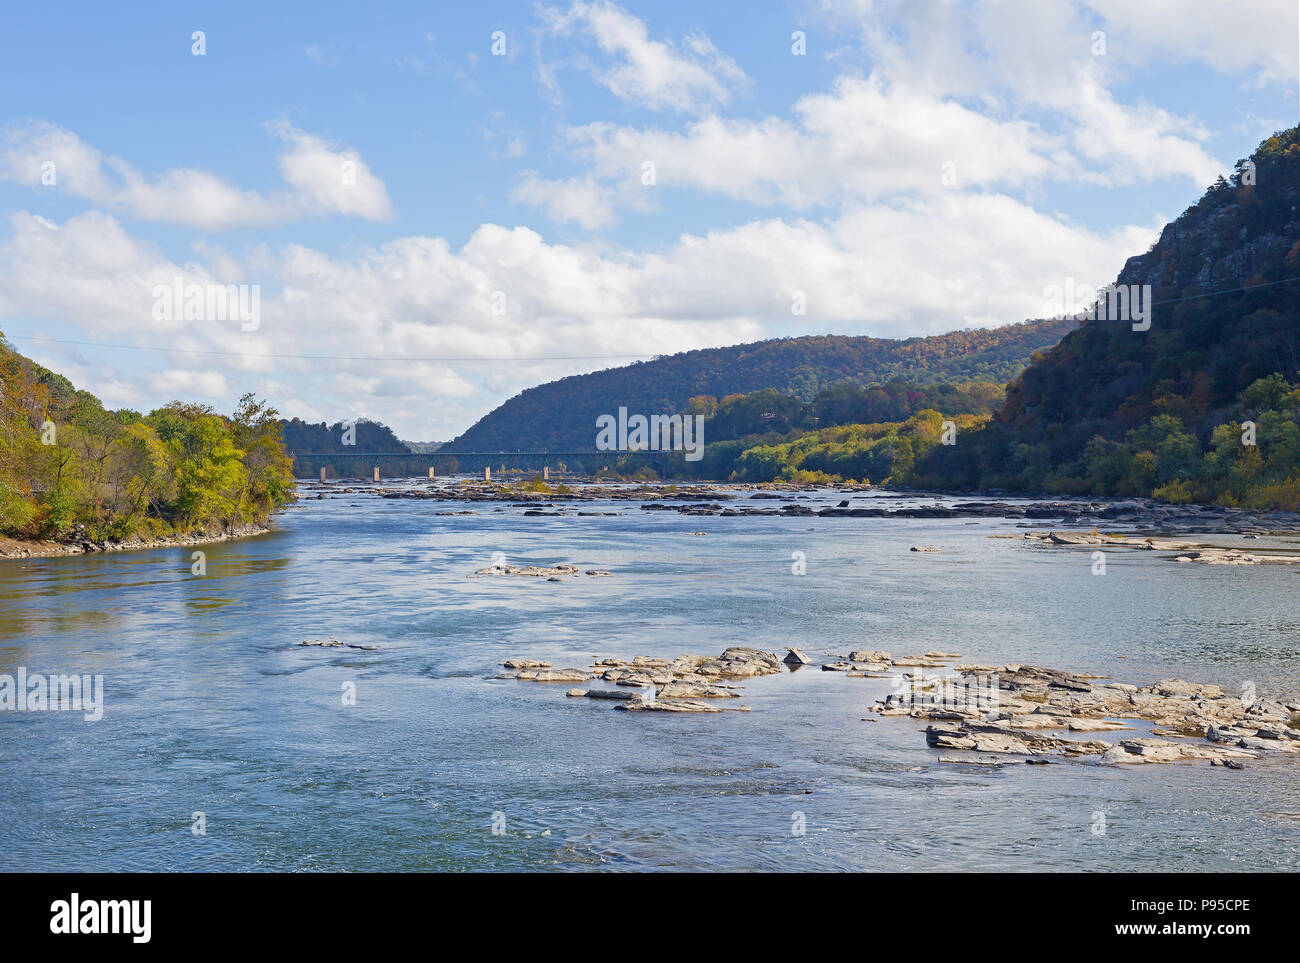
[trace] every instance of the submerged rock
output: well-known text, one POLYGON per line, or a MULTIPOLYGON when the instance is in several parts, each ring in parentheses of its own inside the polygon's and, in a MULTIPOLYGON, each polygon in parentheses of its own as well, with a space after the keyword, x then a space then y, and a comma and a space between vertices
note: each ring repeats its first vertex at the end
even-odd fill
POLYGON ((472 576, 507 576, 538 577, 552 579, 562 576, 575 576, 579 574, 579 567, 568 564, 561 564, 553 567, 533 566, 515 566, 507 564, 496 564, 474 572, 472 576))
POLYGON ((329 639, 308 639, 297 643, 298 646, 311 647, 332 648, 345 647, 358 650, 371 651, 379 650, 379 646, 375 644, 359 643, 345 643, 331 636, 329 639))
POLYGON ((719 686, 699 682, 678 681, 669 681, 658 690, 657 697, 663 699, 735 698, 739 698, 739 693, 719 686))

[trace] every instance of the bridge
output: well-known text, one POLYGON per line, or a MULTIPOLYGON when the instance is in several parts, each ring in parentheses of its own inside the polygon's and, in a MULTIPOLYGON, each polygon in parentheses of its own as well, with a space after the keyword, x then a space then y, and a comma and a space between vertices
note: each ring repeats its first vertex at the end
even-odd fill
MULTIPOLYGON (((410 471, 413 466, 427 467, 430 479, 434 477, 440 462, 444 465, 453 461, 459 466, 463 460, 482 463, 486 469, 496 464, 516 468, 534 468, 545 473, 560 459, 600 459, 610 461, 628 456, 641 456, 652 462, 658 460, 661 470, 666 467, 670 457, 681 452, 656 450, 603 451, 592 450, 495 450, 412 452, 381 452, 293 451, 287 452, 294 462, 296 476, 298 467, 307 461, 318 466, 323 481, 328 468, 334 468, 341 477, 345 468, 350 477, 365 477, 367 468, 372 469, 374 479, 379 480, 381 466, 400 467, 400 471, 387 473, 416 478, 410 471)), ((444 466, 443 473, 451 473, 444 466)))

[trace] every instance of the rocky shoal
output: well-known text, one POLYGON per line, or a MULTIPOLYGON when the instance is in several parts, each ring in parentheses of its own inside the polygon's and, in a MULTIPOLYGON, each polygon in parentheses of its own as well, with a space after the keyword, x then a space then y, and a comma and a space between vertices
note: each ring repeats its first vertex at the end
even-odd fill
MULTIPOLYGON (((955 667, 961 681, 968 683, 974 676, 997 681, 993 695, 974 700, 945 698, 945 683, 935 680, 918 686, 893 692, 877 702, 876 710, 881 716, 900 715, 927 720, 926 741, 931 748, 1029 756, 1094 756, 1103 763, 1137 763, 1209 760, 1212 764, 1240 768, 1242 760, 1266 754, 1300 752, 1300 700, 1282 701, 1246 698, 1225 693, 1220 686, 1165 679, 1144 687, 1036 666, 1010 664, 997 667, 967 665, 955 667), (1068 734, 1134 730, 1127 722, 1145 723, 1151 735, 1114 740, 1070 738, 1068 734)), ((955 692, 970 691, 957 684, 955 692)))
MULTIPOLYGON (((538 492, 504 483, 461 482, 399 487, 303 483, 300 488, 322 498, 325 492, 374 495, 394 499, 424 499, 449 502, 503 503, 527 516, 554 517, 569 514, 605 514, 567 509, 568 504, 597 501, 640 503, 643 511, 671 511, 687 516, 783 516, 833 518, 993 518, 1019 520, 1055 520, 1062 525, 1124 525, 1141 534, 1206 533, 1253 534, 1258 535, 1300 533, 1300 513, 1263 511, 1217 506, 1171 505, 1147 499, 1111 500, 1044 500, 1014 503, 994 500, 969 500, 926 505, 890 506, 895 500, 924 498, 928 493, 890 492, 864 485, 841 485, 832 489, 843 497, 833 506, 803 504, 826 492, 824 487, 783 484, 747 485, 722 483, 679 485, 619 485, 575 483, 538 492)), ((463 510, 454 514, 471 514, 473 510, 463 510)))
MULTIPOLYGON (((561 581, 563 577, 578 577, 583 570, 576 566, 565 563, 554 566, 536 566, 532 565, 516 566, 503 563, 497 563, 472 573, 469 577, 500 576, 513 576, 529 578, 544 578, 550 581, 561 581)), ((585 575, 595 577, 609 577, 613 574, 607 570, 586 569, 585 575)))
MULTIPOLYGON (((712 701, 740 698, 739 686, 727 681, 776 674, 783 671, 783 662, 775 653, 734 645, 718 656, 682 655, 671 660, 641 656, 628 660, 612 658, 599 659, 588 668, 554 668, 551 663, 521 658, 503 660, 500 664, 510 671, 497 677, 534 682, 588 683, 588 687, 569 689, 568 697, 615 701, 621 710, 664 712, 723 712, 724 706, 712 701), (593 681, 605 684, 592 686, 593 681)), ((748 712, 749 706, 737 705, 724 707, 748 712)))
POLYGON ((1092 547, 1107 547, 1172 553, 1169 557, 1178 562, 1221 565, 1300 564, 1300 555, 1272 549, 1248 551, 1230 547, 1152 537, 1133 537, 1117 534, 1062 532, 1029 532, 1019 535, 998 535, 990 537, 999 538, 1011 537, 1051 546, 1092 547))
MULTIPOLYGON (((1213 685, 1168 678, 1141 687, 1106 678, 1032 665, 951 665, 961 654, 934 650, 896 657, 886 650, 861 649, 830 656, 820 669, 856 678, 894 678, 893 690, 873 705, 878 716, 924 720, 926 745, 934 749, 970 755, 940 756, 940 762, 985 762, 989 757, 1023 757, 1027 763, 1084 758, 1107 764, 1199 762, 1236 769, 1246 760, 1300 752, 1300 699, 1285 701, 1239 697, 1213 685), (947 675, 926 675, 925 669, 946 669, 947 675), (1087 736, 1115 732, 1113 740, 1087 736)), ((815 663, 803 650, 791 647, 785 657, 750 647, 732 646, 716 657, 682 655, 670 660, 639 655, 632 659, 602 658, 586 668, 556 668, 549 662, 523 658, 503 659, 501 679, 576 684, 566 696, 609 702, 624 711, 715 713, 732 707, 728 701, 740 698, 741 680, 777 674, 815 663)))

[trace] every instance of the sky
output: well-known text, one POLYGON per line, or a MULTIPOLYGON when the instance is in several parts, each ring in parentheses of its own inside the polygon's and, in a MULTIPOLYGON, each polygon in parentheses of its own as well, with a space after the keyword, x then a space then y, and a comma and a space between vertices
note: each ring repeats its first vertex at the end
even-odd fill
POLYGON ((117 407, 148 411, 178 397, 227 411, 248 390, 306 421, 382 420, 408 440, 448 440, 505 400, 536 383, 685 350, 806 334, 926 335, 1047 316, 1049 286, 1106 284, 1212 183, 1274 131, 1297 124, 1300 38, 1297 0, 825 0, 722 2, 245 3, 173 3, 6 4, 0 19, 0 328, 16 348, 117 407), (243 284, 244 313, 207 295, 243 284))

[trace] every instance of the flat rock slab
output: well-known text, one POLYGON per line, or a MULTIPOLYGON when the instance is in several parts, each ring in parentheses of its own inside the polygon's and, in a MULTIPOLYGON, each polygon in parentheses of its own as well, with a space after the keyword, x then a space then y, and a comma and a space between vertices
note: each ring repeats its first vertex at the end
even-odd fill
MULTIPOLYGON (((933 748, 1021 755, 1093 756, 1108 764, 1159 763, 1206 761, 1229 768, 1240 768, 1243 760, 1269 755, 1300 753, 1300 701, 1247 700, 1225 693, 1220 686, 1167 678, 1142 687, 1050 668, 1012 663, 986 674, 996 687, 991 704, 981 705, 970 697, 973 691, 986 696, 988 690, 952 689, 955 704, 947 705, 940 700, 924 701, 927 692, 893 693, 878 701, 875 710, 881 716, 905 715, 932 722, 925 729, 927 744, 933 748), (1096 733, 1132 730, 1131 719, 1152 722, 1151 737, 1128 737, 1115 742, 1069 739, 1059 733, 1096 733)), ((985 675, 986 666, 961 668, 963 675, 985 675)))
POLYGON ((892 662, 892 656, 890 652, 882 650, 854 650, 848 654, 847 659, 851 662, 872 663, 888 665, 892 662))
POLYGON ((1106 546, 1139 550, 1177 553, 1173 559, 1179 562, 1224 565, 1300 564, 1300 555, 1277 552, 1248 552, 1205 543, 1185 542, 1153 537, 1143 538, 1109 534, 1048 531, 1050 532, 1025 532, 1022 539, 1047 545, 1064 546, 1106 546))
POLYGON ((713 698, 739 698, 739 693, 723 687, 701 683, 678 681, 671 681, 664 685, 658 691, 657 697, 661 699, 690 699, 713 698))
POLYGON ((1210 744, 1189 742, 1179 743, 1158 739, 1128 739, 1120 742, 1106 751, 1101 757, 1100 761, 1107 764, 1166 763, 1193 760, 1219 760, 1256 758, 1256 754, 1247 750, 1210 744))
MULTIPOLYGON (((594 657, 591 669, 552 668, 551 663, 519 657, 504 660, 499 664, 514 671, 496 677, 537 682, 589 683, 597 679, 611 686, 585 686, 568 690, 568 697, 619 702, 614 708, 664 712, 724 712, 715 702, 739 698, 741 685, 727 683, 724 679, 750 677, 784 672, 786 667, 774 653, 743 646, 732 646, 715 658, 686 654, 671 659, 637 656, 630 659, 594 657)), ((737 711, 749 711, 749 706, 726 706, 737 711)))
POLYGON ((591 680, 591 673, 584 670, 574 668, 556 669, 530 669, 521 671, 512 676, 504 676, 522 681, 545 682, 585 682, 591 680))
POLYGON ((565 694, 571 698, 588 698, 602 700, 633 700, 643 698, 642 694, 631 690, 601 689, 585 689, 575 688, 570 690, 565 694))
MULTIPOLYGON (((674 712, 715 713, 725 711, 722 707, 699 701, 679 701, 659 702, 637 701, 621 703, 614 708, 621 710, 659 712, 674 712)), ((737 711, 749 711, 749 706, 741 706, 735 707, 737 711)))

